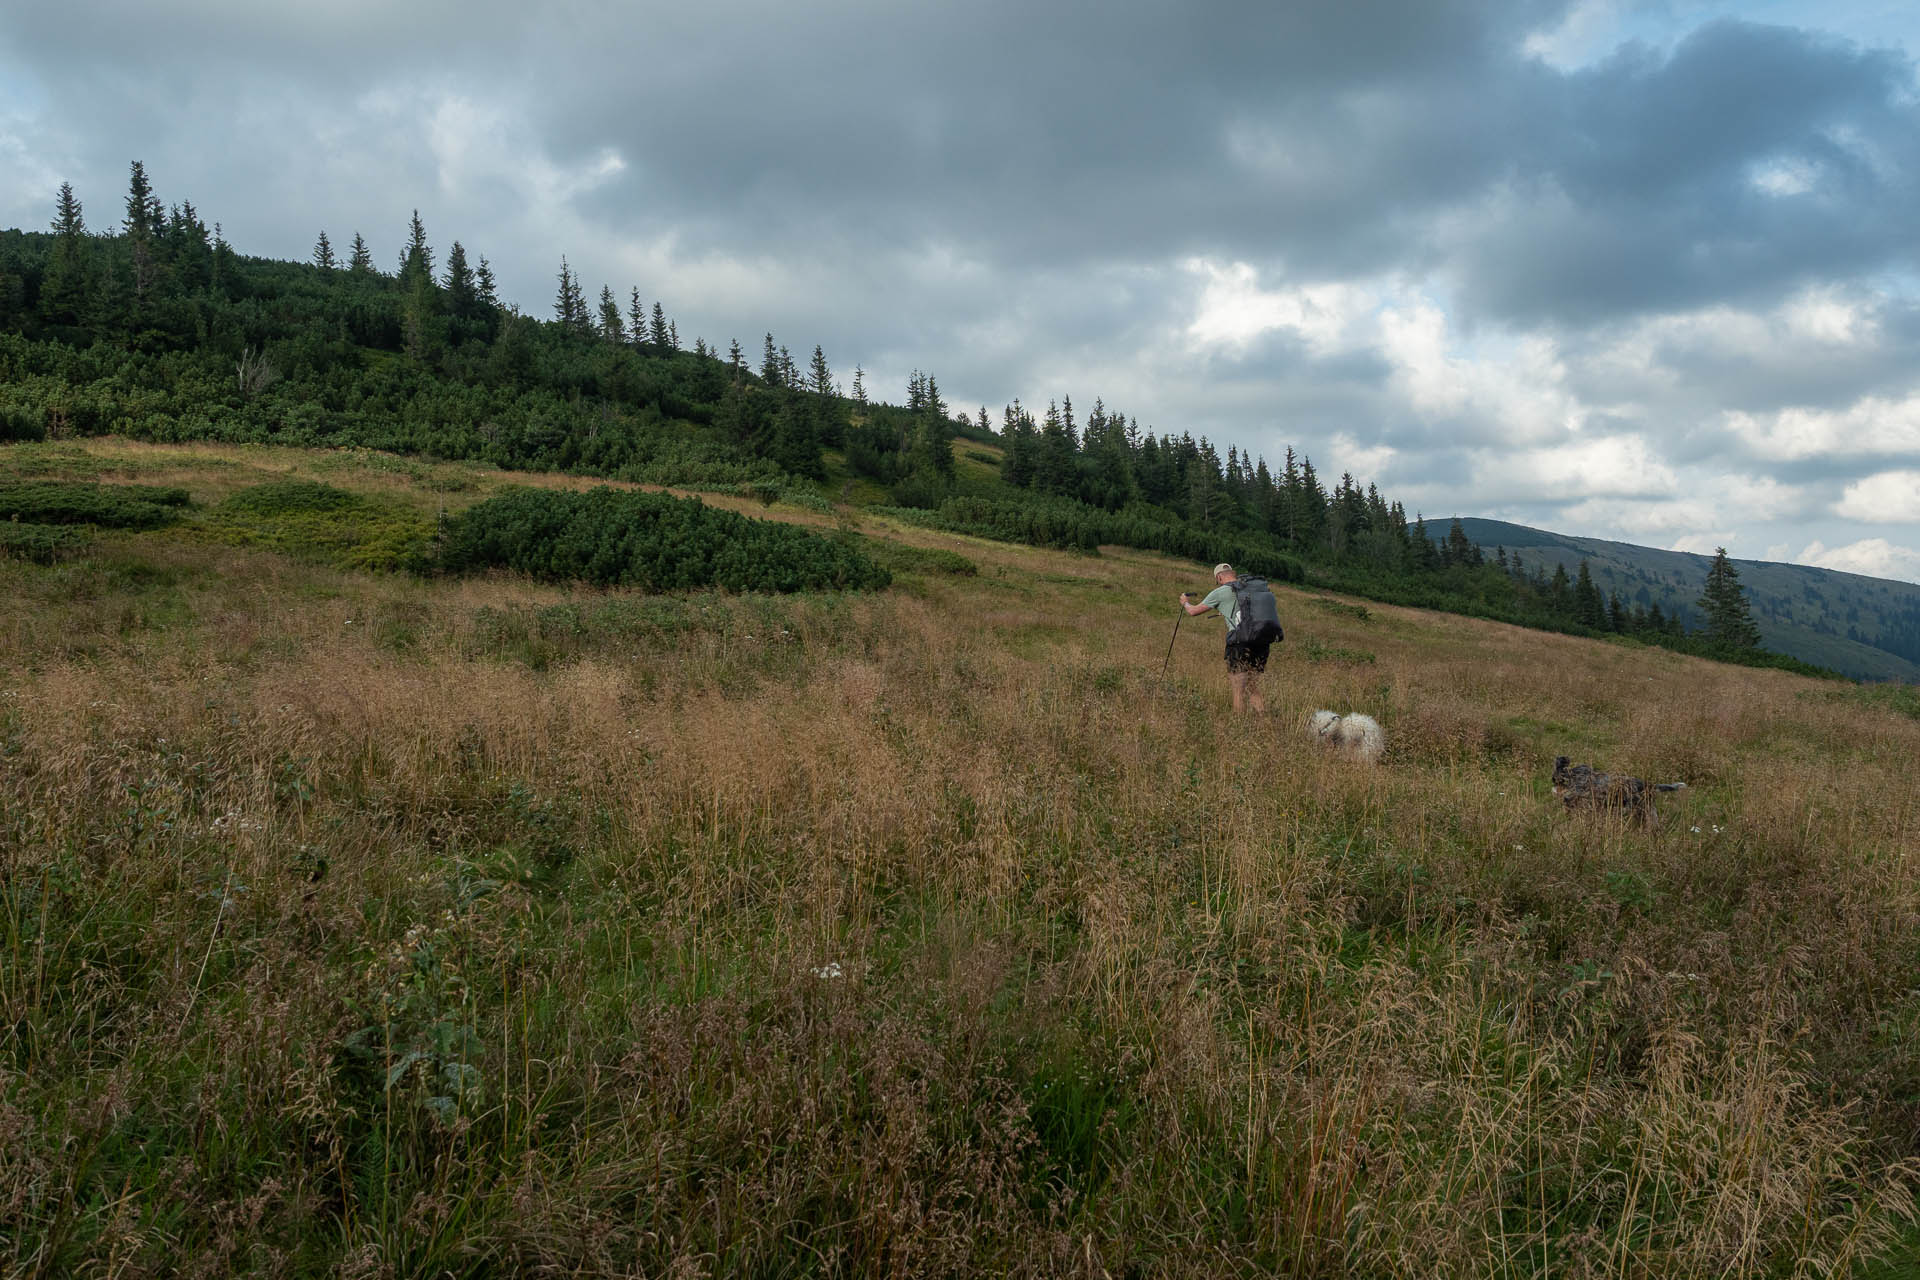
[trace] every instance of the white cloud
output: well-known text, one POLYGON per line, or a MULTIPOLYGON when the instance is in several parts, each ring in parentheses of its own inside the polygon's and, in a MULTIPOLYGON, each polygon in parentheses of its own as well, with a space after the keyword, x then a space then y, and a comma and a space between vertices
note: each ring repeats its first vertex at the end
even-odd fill
POLYGON ((1299 285, 1277 289, 1262 288, 1256 269, 1242 261, 1224 265, 1196 257, 1182 264, 1189 273, 1202 277, 1206 282, 1186 336, 1198 347, 1225 347, 1243 350, 1256 338, 1279 329, 1293 332, 1316 356, 1330 356, 1355 344, 1358 326, 1374 308, 1371 293, 1359 285, 1337 282, 1299 285))
POLYGON ((1623 18, 1621 0, 1580 0, 1570 8, 1555 27, 1538 29, 1526 35, 1521 46, 1525 54, 1563 72, 1576 69, 1612 47, 1617 40, 1623 18))
POLYGON ((1680 489, 1677 474, 1656 456, 1644 437, 1629 435, 1586 438, 1547 448, 1482 451, 1476 454, 1475 483, 1479 501, 1581 503, 1584 508, 1603 498, 1642 501, 1650 497, 1674 495, 1680 489))
MULTIPOLYGON (((1800 516, 1810 509, 1812 501, 1806 489, 1784 484, 1772 476, 1741 475, 1702 477, 1694 468, 1668 475, 1664 497, 1650 482, 1642 494, 1593 498, 1577 502, 1566 510, 1565 517, 1580 528, 1617 530, 1626 541, 1669 544, 1672 549, 1697 550, 1696 546, 1678 543, 1704 543, 1707 554, 1718 544, 1732 546, 1738 537, 1730 529, 1800 516)), ((1628 488, 1631 479, 1616 475, 1615 489, 1628 488)), ((1635 454, 1630 450, 1624 452, 1625 466, 1632 467, 1635 454)), ((1768 555, 1782 559, 1788 548, 1782 545, 1768 555)))
POLYGON ((1869 476, 1848 485, 1833 511, 1840 516, 1871 523, 1920 523, 1920 470, 1895 470, 1869 476))
MULTIPOLYGON (((1347 433, 1334 434, 1331 441, 1333 469, 1353 474, 1356 478, 1377 476, 1384 472, 1397 454, 1398 450, 1387 444, 1366 445, 1347 433)), ((1360 479, 1362 486, 1369 481, 1360 479)))
POLYGON ((1779 157, 1755 165, 1749 172, 1749 182, 1756 190, 1771 196, 1784 198, 1804 194, 1813 188, 1818 175, 1816 167, 1799 157, 1779 157))
POLYGON ((1920 582, 1920 551, 1893 544, 1882 538, 1870 538, 1830 549, 1817 540, 1809 544, 1797 558, 1797 562, 1825 568, 1877 577, 1920 582))
POLYGON ((1879 339, 1879 318, 1861 298, 1847 296, 1834 286, 1809 289, 1789 300, 1778 310, 1777 315, 1789 341, 1821 343, 1832 346, 1855 346, 1879 339))
POLYGON ((1381 312, 1378 349, 1393 367, 1392 383, 1415 412, 1433 422, 1472 418, 1508 444, 1542 443, 1566 438, 1583 426, 1587 408, 1563 386, 1567 377, 1555 341, 1546 335, 1496 336, 1468 344, 1454 334, 1445 310, 1426 298, 1410 296, 1381 312))
POLYGON ((1920 453, 1920 393, 1896 400, 1878 396, 1868 396, 1839 411, 1794 407, 1763 414, 1732 411, 1723 416, 1726 429, 1763 457, 1791 462, 1821 456, 1894 455, 1920 453))
POLYGON ((1636 322, 1583 356, 1582 371, 1634 397, 1655 397, 1674 392, 1684 381, 1683 366, 1711 364, 1734 368, 1808 368, 1830 363, 1836 355, 1857 356, 1882 344, 1885 297, 1856 288, 1823 285, 1803 289, 1765 312, 1719 305, 1647 317, 1636 322))

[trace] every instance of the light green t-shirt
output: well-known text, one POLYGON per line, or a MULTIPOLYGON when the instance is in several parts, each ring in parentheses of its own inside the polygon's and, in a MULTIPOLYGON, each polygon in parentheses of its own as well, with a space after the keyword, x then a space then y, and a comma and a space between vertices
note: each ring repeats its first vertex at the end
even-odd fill
POLYGON ((1215 608, 1225 620, 1229 631, 1238 623, 1238 599, 1231 585, 1219 585, 1201 601, 1203 606, 1215 608))

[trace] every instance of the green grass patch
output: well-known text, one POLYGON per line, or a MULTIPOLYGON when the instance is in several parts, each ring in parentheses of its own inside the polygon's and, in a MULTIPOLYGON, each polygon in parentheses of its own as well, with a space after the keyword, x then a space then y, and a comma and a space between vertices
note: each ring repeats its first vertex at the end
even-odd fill
POLYGON ((1321 611, 1332 615, 1346 617, 1359 621, 1369 621, 1372 616, 1369 610, 1363 606, 1342 601, 1327 596, 1310 596, 1308 601, 1321 611))
POLYGON ((978 574, 978 564, 959 553, 944 549, 915 547, 891 541, 851 535, 858 540, 852 543, 859 551, 895 574, 915 573, 929 575, 972 577, 978 574))
POLYGON ((1335 645, 1331 645, 1309 638, 1301 646, 1302 654, 1311 662, 1350 666, 1371 665, 1376 662, 1376 655, 1368 651, 1335 645))
POLYGON ((1920 721, 1920 686, 1909 684, 1887 683, 1861 686, 1827 693, 1828 698, 1889 710, 1920 721))
POLYGON ((1858 1272, 1860 1280, 1920 1280, 1920 1230, 1914 1230, 1907 1234, 1891 1255, 1877 1262, 1862 1266, 1858 1272))
POLYGON ((377 571, 422 568, 430 562, 434 529, 432 522, 411 510, 320 483, 304 481, 280 481, 244 489, 230 496, 204 520, 201 526, 215 538, 233 545, 259 548, 341 568, 377 571))

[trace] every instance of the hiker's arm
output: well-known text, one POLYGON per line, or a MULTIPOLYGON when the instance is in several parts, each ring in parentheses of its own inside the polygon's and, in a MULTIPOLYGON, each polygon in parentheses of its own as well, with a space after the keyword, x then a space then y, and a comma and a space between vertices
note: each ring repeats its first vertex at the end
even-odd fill
POLYGON ((1183 593, 1180 598, 1181 605, 1188 616, 1198 616, 1215 611, 1211 606, 1192 603, 1189 599, 1187 593, 1183 593))

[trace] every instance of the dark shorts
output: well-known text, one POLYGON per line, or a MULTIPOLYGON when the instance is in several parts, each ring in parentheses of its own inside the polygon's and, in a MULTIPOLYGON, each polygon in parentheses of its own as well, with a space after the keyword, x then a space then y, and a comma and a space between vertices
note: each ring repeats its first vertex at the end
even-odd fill
POLYGON ((1228 673, 1248 672, 1262 673, 1266 668, 1272 641, 1261 641, 1247 644, 1226 643, 1225 656, 1228 673))

